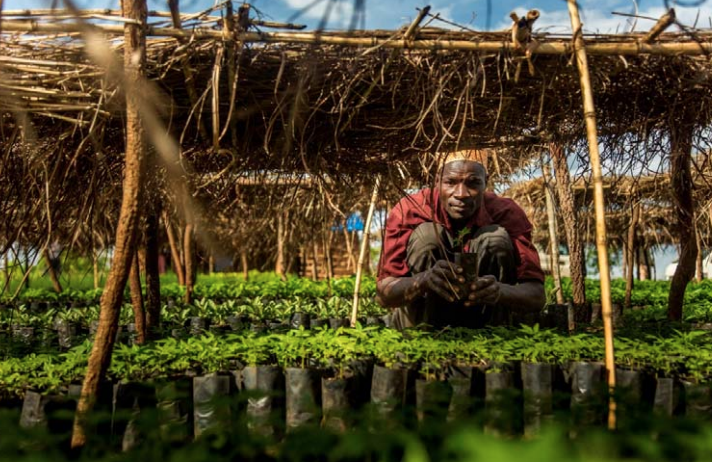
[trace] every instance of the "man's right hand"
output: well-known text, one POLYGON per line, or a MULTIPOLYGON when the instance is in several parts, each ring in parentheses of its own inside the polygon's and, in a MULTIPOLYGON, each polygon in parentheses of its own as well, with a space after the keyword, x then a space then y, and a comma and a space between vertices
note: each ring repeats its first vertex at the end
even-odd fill
POLYGON ((427 271, 417 274, 415 278, 423 293, 430 292, 434 293, 446 300, 453 302, 466 296, 468 292, 466 289, 466 280, 463 272, 463 268, 446 260, 438 260, 433 267, 427 271))

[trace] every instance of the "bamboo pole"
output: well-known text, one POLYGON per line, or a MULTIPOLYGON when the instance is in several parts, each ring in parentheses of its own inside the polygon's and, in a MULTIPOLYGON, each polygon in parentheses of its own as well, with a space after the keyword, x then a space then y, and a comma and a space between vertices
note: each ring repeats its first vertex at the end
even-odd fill
POLYGON ((557 304, 564 304, 563 292, 561 282, 558 235, 553 196, 550 183, 551 179, 549 168, 547 163, 542 162, 542 173, 544 181, 545 197, 550 243, 550 255, 552 278, 553 276, 557 304))
MULTIPOLYGON (((442 39, 409 40, 374 37, 354 37, 319 34, 312 32, 244 32, 228 38, 223 31, 198 27, 188 30, 150 26, 145 29, 150 37, 169 37, 191 39, 212 39, 235 40, 245 43, 294 43, 332 45, 369 48, 376 47, 387 49, 403 49, 455 51, 469 51, 478 53, 514 52, 511 41, 477 41, 442 39)), ((593 43, 586 47, 589 55, 665 55, 669 56, 682 55, 692 56, 712 54, 712 43, 689 40, 684 42, 658 43, 645 43, 631 38, 630 42, 593 43)), ((3 32, 71 33, 86 31, 88 25, 73 23, 40 23, 34 22, 0 21, 0 27, 3 32)), ((553 55, 571 55, 575 49, 569 41, 545 42, 541 41, 537 48, 532 50, 532 54, 553 55)), ((122 35, 124 25, 89 25, 94 31, 108 35, 122 35)))
POLYGON ((365 259, 369 249, 369 238, 371 225, 379 190, 380 182, 381 180, 379 175, 376 179, 373 190, 367 215, 363 233, 364 233, 360 248, 356 271, 356 277, 354 289, 354 294, 350 324, 354 328, 357 322, 359 303, 359 299, 362 273, 365 259))
POLYGON ((602 313, 604 328, 605 352, 605 364, 610 395, 608 419, 608 428, 612 430, 616 428, 616 405, 613 395, 615 388, 615 362, 611 313, 610 274, 608 255, 602 174, 598 141, 595 108, 587 58, 587 50, 581 33, 582 27, 576 0, 567 0, 574 38, 575 55, 579 71, 583 100, 583 109, 586 126, 594 188, 594 198, 596 229, 596 244, 598 256, 602 313))
POLYGON ((662 16, 651 29, 648 33, 643 40, 644 43, 651 43, 656 40, 659 35, 664 32, 667 28, 675 22, 676 16, 675 10, 672 8, 670 8, 667 13, 662 16))

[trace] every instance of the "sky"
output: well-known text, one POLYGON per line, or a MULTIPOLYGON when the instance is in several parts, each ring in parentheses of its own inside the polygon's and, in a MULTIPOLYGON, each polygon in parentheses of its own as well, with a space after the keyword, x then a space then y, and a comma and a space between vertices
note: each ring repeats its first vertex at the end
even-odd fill
MULTIPOLYGON (((312 29, 317 28, 327 9, 332 5, 326 29, 347 29, 351 23, 355 5, 363 3, 365 12, 364 24, 366 29, 394 29, 409 23, 417 14, 417 9, 429 4, 432 13, 475 30, 498 30, 507 28, 512 24, 508 14, 514 10, 520 14, 532 8, 540 9, 541 15, 535 26, 535 32, 570 33, 570 22, 565 0, 434 0, 430 2, 410 0, 251 0, 251 4, 263 14, 264 19, 279 21, 290 20, 308 25, 312 29)), ((636 30, 648 30, 653 24, 652 20, 638 19, 634 24, 630 18, 611 14, 612 12, 635 13, 640 16, 659 18, 666 10, 665 0, 580 0, 581 15, 585 30, 589 32, 610 33, 629 32, 634 26, 636 30)), ((682 4, 669 3, 676 8, 678 20, 683 25, 710 28, 712 23, 712 0, 689 0, 682 4)), ((53 2, 49 0, 6 0, 2 9, 48 8, 53 2)), ((119 0, 74 0, 82 8, 119 8, 119 0)), ((181 11, 198 11, 209 7, 214 2, 203 0, 180 0, 181 11)), ((150 9, 167 10, 166 1, 148 0, 150 9)), ((436 21, 431 24, 449 28, 445 23, 436 21)), ((63 0, 53 0, 60 6, 63 0)))

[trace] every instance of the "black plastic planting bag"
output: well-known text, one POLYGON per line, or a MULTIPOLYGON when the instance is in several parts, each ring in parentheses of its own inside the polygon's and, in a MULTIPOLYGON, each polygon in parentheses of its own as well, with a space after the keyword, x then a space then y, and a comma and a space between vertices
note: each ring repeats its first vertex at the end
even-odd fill
POLYGON ((322 318, 312 318, 311 317, 309 327, 310 325, 310 329, 316 329, 321 328, 328 325, 328 319, 322 318))
POLYGON ((587 426, 602 423, 605 414, 606 406, 606 391, 604 381, 604 369, 603 364, 592 362, 574 362, 569 365, 568 373, 571 386, 571 412, 574 426, 587 426))
POLYGON ((341 327, 349 327, 350 325, 350 320, 347 318, 329 318, 329 327, 332 329, 337 329, 341 327))
POLYGON ((114 414, 112 424, 112 433, 115 447, 120 442, 121 449, 125 451, 133 449, 146 439, 153 426, 155 414, 156 401, 154 388, 148 384, 133 382, 120 382, 115 386, 114 405, 114 414))
MULTIPOLYGON (((24 428, 45 428, 50 434, 61 437, 59 443, 63 445, 68 445, 71 436, 74 413, 73 414, 74 407, 73 403, 65 397, 57 395, 43 395, 39 393, 31 391, 27 391, 23 402, 20 420, 20 426, 24 428)), ((38 441, 38 444, 43 444, 43 442, 38 441)))
POLYGON ((687 381, 681 381, 684 389, 685 405, 685 415, 693 418, 707 421, 712 420, 712 388, 710 388, 710 383, 695 383, 687 381))
POLYGON ((48 396, 32 391, 27 391, 24 398, 22 408, 20 420, 20 426, 26 428, 47 427, 47 412, 46 407, 52 399, 48 396))
POLYGON ((190 334, 194 336, 202 335, 207 332, 210 325, 210 319, 205 317, 190 317, 190 334))
POLYGON ((242 374, 244 390, 247 394, 247 419, 248 429, 253 433, 264 436, 279 437, 284 423, 284 400, 285 380, 282 370, 276 366, 248 366, 243 369, 242 374))
POLYGON ((406 402, 408 371, 405 369, 398 369, 375 366, 373 371, 371 389, 371 400, 376 418, 389 423, 397 422, 402 420, 402 412, 406 402))
POLYGON ((454 366, 449 369, 449 380, 452 391, 451 399, 448 410, 448 421, 453 422, 468 418, 483 408, 485 396, 485 373, 483 368, 464 366, 454 366))
POLYGON ((449 405, 451 401, 453 391, 450 383, 446 381, 440 381, 416 380, 416 411, 418 422, 423 428, 434 428, 439 425, 444 424, 447 418, 449 405))
POLYGON ((666 416, 670 416, 677 414, 680 401, 680 389, 678 383, 672 378, 659 377, 656 382, 656 386, 654 402, 654 410, 659 413, 666 416))
POLYGON ((486 390, 485 401, 485 432, 494 435, 513 435, 519 432, 522 423, 521 404, 521 394, 515 384, 515 377, 513 373, 508 371, 488 371, 485 375, 485 386, 486 390))
POLYGON ((568 304, 549 304, 544 307, 542 318, 543 327, 554 328, 561 331, 567 331, 573 326, 572 311, 568 304))
POLYGON ((62 349, 69 349, 74 345, 79 331, 79 327, 77 323, 70 322, 63 319, 57 319, 54 324, 57 334, 59 346, 62 349))
POLYGON ((310 329, 310 323, 311 319, 309 314, 305 313, 297 312, 292 315, 290 322, 290 328, 295 329, 299 329, 300 327, 304 327, 304 329, 310 329))
POLYGON ((183 377, 157 383, 155 389, 158 413, 158 422, 160 429, 160 435, 163 440, 169 442, 185 442, 189 441, 193 434, 191 414, 192 413, 193 379, 186 377, 183 377))
POLYGON ((288 432, 304 426, 313 425, 318 425, 321 415, 321 376, 316 369, 308 368, 286 368, 286 374, 285 378, 286 388, 286 427, 288 432))
POLYGON ((209 431, 224 431, 230 428, 232 423, 231 401, 230 396, 235 391, 234 379, 233 375, 222 375, 215 373, 193 378, 194 433, 196 438, 209 431))
POLYGON ((354 376, 346 376, 338 378, 322 378, 321 383, 322 413, 323 413, 322 424, 324 427, 337 432, 344 432, 351 426, 351 418, 355 412, 354 399, 354 376))
POLYGON ((350 371, 351 379, 353 386, 353 393, 354 405, 358 408, 368 404, 371 399, 371 393, 372 379, 374 367, 374 362, 372 358, 364 359, 353 360, 349 362, 348 369, 350 371))
POLYGON ((35 340, 35 336, 36 332, 34 327, 23 326, 19 325, 12 325, 12 336, 15 342, 28 347, 32 346, 35 340))
POLYGON ((553 414, 553 365, 544 363, 531 363, 525 362, 521 365, 524 411, 524 433, 528 436, 537 435, 540 431, 543 423, 550 420, 553 414))
POLYGON ((226 317, 226 322, 232 331, 240 331, 245 329, 248 324, 249 326, 249 321, 245 317, 241 316, 234 315, 230 315, 226 317))

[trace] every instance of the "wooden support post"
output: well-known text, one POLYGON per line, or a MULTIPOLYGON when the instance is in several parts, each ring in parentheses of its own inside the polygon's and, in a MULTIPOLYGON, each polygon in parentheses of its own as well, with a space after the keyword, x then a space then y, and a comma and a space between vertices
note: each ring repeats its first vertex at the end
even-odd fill
POLYGON ((247 252, 243 247, 240 251, 240 254, 241 266, 244 280, 247 281, 249 276, 249 270, 248 263, 247 252))
POLYGON ((351 317, 351 326, 353 327, 357 324, 361 281, 365 258, 370 254, 369 238, 371 225, 379 190, 381 180, 379 175, 376 179, 373 189, 365 224, 364 225, 363 238, 361 244, 357 266, 351 317))
POLYGON ((46 262, 48 268, 48 272, 55 292, 60 293, 64 290, 63 289, 57 273, 55 261, 59 262, 59 254, 52 259, 48 249, 46 246, 43 251, 43 256, 46 262))
POLYGON ((347 269, 352 269, 355 271, 356 266, 356 262, 353 253, 352 243, 351 238, 348 231, 348 227, 347 220, 343 220, 343 230, 346 247, 347 255, 348 256, 347 263, 347 269))
POLYGON ((625 249, 625 258, 627 263, 626 268, 626 289, 624 307, 629 310, 631 303, 632 293, 634 282, 634 273, 636 257, 636 232, 640 216, 640 201, 635 192, 631 197, 632 202, 631 207, 632 211, 631 218, 627 234, 627 239, 625 249))
POLYGON ((159 220, 158 211, 152 210, 147 214, 146 227, 146 236, 145 241, 146 245, 145 256, 146 311, 146 334, 149 339, 154 338, 160 326, 160 313, 161 309, 160 288, 160 280, 158 260, 159 258, 159 238, 158 234, 159 226, 159 220))
POLYGON ((602 175, 598 142, 595 108, 586 52, 577 2, 576 0, 567 0, 574 39, 575 55, 579 72, 583 101, 583 113, 586 125, 594 189, 594 201, 596 224, 596 243, 598 256, 602 313, 604 328, 605 364, 610 395, 608 419, 608 428, 612 430, 616 428, 616 405, 613 398, 616 380, 612 322, 611 314, 610 275, 608 255, 602 175))
POLYGON ((184 251, 184 267, 185 293, 184 302, 189 305, 192 301, 192 296, 195 278, 194 271, 195 250, 194 247, 194 225, 191 223, 186 223, 183 239, 184 251))
POLYGON ((285 242, 284 215, 282 211, 277 211, 277 218, 276 235, 277 245, 277 250, 275 264, 275 272, 282 280, 286 280, 285 242))
POLYGON ((683 315, 683 307, 684 295, 687 285, 694 275, 695 261, 698 250, 695 237, 694 218, 694 206, 692 194, 692 181, 690 165, 695 123, 694 114, 686 114, 686 109, 681 107, 681 113, 671 116, 670 120, 669 131, 671 150, 671 165, 670 174, 672 186, 672 200, 677 220, 677 228, 680 247, 680 254, 676 270, 671 283, 668 301, 668 319, 681 322, 683 315))
POLYGON ((175 234, 168 215, 167 211, 164 211, 163 216, 164 223, 171 253, 171 258, 173 265, 173 269, 177 277, 179 285, 185 286, 185 275, 183 266, 181 259, 177 241, 175 234))
POLYGON ((672 8, 670 8, 667 13, 662 16, 651 29, 648 33, 643 40, 643 43, 649 44, 655 41, 661 33, 662 33, 671 25, 675 22, 676 16, 675 10, 672 8))
POLYGON ((140 278, 140 269, 138 252, 135 252, 132 262, 129 277, 130 295, 134 316, 134 324, 137 335, 137 343, 141 344, 145 343, 146 337, 146 317, 140 278))
POLYGON ((550 243, 550 252, 551 270, 555 288, 556 300, 557 304, 561 304, 565 303, 561 282, 559 251, 559 244, 556 219, 552 192, 551 177, 549 173, 549 168, 547 163, 542 161, 542 174, 544 182, 544 188, 550 243))
POLYGON ((581 306, 586 304, 585 281, 586 268, 585 263, 585 254, 583 242, 582 223, 577 213, 571 178, 566 156, 563 147, 557 143, 550 143, 549 147, 556 178, 555 185, 561 214, 564 226, 569 253, 569 259, 572 289, 572 301, 574 305, 581 306))
POLYGON ((145 27, 147 19, 147 8, 145 0, 124 0, 121 5, 125 17, 135 20, 137 24, 125 24, 124 29, 124 68, 126 88, 126 144, 122 202, 117 226, 113 260, 106 285, 101 299, 99 323, 90 355, 79 401, 76 410, 71 445, 74 449, 86 445, 85 425, 87 414, 93 407, 100 383, 104 378, 109 367, 117 330, 124 290, 136 250, 136 241, 138 232, 140 204, 143 186, 143 175, 145 152, 144 131, 139 109, 139 99, 143 97, 136 89, 145 71, 146 55, 145 27))
POLYGON ((703 262, 701 246, 700 235, 699 230, 695 222, 695 231, 696 243, 698 250, 696 258, 695 271, 695 281, 699 283, 703 278, 703 262))

